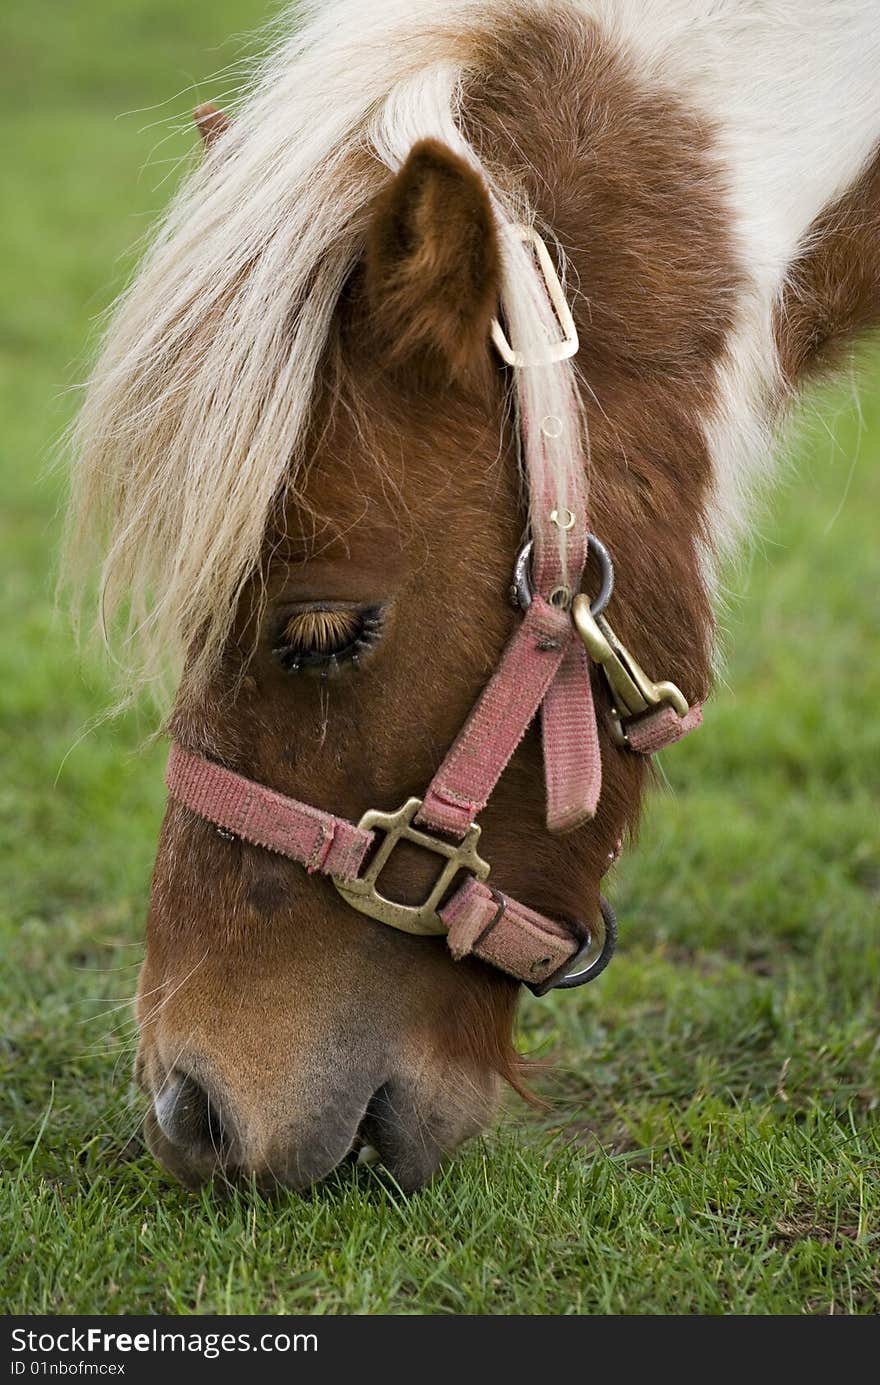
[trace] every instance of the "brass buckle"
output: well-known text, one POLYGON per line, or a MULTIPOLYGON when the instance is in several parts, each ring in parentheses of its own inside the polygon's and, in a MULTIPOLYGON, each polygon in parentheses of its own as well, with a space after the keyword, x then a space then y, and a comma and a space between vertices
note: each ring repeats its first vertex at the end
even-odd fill
POLYGON ((473 822, 461 843, 446 842, 412 825, 422 806, 422 800, 413 796, 396 812, 387 813, 369 809, 362 817, 358 825, 363 831, 378 830, 386 834, 363 874, 352 880, 333 880, 337 890, 351 907, 379 921, 406 933, 425 936, 445 934, 447 930, 436 909, 459 871, 468 871, 481 882, 488 878, 491 866, 476 853, 482 828, 473 822), (445 859, 446 863, 423 903, 416 906, 406 905, 389 899, 378 892, 377 881, 400 840, 409 841, 445 859))
POLYGON ((689 704, 677 686, 669 681, 656 682, 649 678, 633 656, 617 638, 604 616, 591 613, 589 598, 580 593, 572 602, 572 616, 578 632, 591 658, 602 667, 614 701, 615 733, 619 742, 626 743, 625 721, 665 704, 671 705, 681 718, 688 714, 689 704))
POLYGON ((491 332, 493 343, 506 364, 518 367, 556 363, 573 356, 579 350, 579 340, 576 326, 561 283, 546 244, 534 228, 520 224, 512 224, 507 228, 522 243, 533 246, 540 271, 551 303, 562 331, 562 339, 556 342, 549 342, 535 354, 519 351, 512 346, 497 317, 492 319, 491 332))

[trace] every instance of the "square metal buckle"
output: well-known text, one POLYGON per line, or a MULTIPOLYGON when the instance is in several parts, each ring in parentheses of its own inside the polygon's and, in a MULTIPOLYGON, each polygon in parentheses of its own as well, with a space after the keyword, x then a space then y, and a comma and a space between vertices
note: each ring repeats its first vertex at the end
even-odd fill
POLYGON ((533 352, 524 352, 514 349, 497 318, 492 318, 491 337, 505 364, 518 367, 549 364, 562 361, 576 354, 579 348, 579 339, 575 323, 560 280, 545 242, 533 228, 522 224, 513 224, 507 229, 522 242, 533 247, 546 290, 562 331, 562 340, 551 342, 533 352))
POLYGON ((418 935, 441 935, 448 931, 436 911, 458 872, 464 870, 483 882, 489 875, 491 866, 478 855, 476 848, 482 829, 474 822, 460 843, 447 842, 412 825, 422 806, 422 800, 412 797, 396 812, 387 813, 369 809, 362 817, 358 825, 362 830, 378 830, 386 835, 362 875, 352 880, 333 880, 337 890, 354 909, 401 931, 418 935), (377 881, 398 843, 404 839, 445 859, 445 864, 422 905, 410 906, 389 899, 377 892, 377 881))

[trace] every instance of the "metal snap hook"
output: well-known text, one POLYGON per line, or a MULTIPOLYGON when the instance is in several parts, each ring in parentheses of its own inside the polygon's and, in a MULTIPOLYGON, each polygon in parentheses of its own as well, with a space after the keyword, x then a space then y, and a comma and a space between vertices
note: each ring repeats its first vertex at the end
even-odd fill
MULTIPOLYGON (((590 603, 591 613, 595 616, 601 615, 607 606, 613 592, 614 582, 614 570, 612 558, 607 548, 594 534, 590 533, 587 538, 588 550, 598 562, 601 576, 600 589, 597 596, 590 603)), ((522 610, 527 610, 531 603, 533 595, 530 573, 530 560, 533 548, 533 541, 529 540, 520 551, 515 562, 513 588, 516 600, 522 610)))

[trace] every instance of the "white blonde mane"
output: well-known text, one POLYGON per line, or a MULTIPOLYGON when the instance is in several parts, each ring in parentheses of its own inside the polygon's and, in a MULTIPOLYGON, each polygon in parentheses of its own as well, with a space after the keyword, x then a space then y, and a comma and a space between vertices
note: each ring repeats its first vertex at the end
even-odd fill
MULTIPOLYGON (((155 686, 190 651, 189 685, 203 686, 227 637, 239 595, 258 563, 272 503, 298 470, 317 378, 340 291, 362 252, 369 209, 379 188, 420 137, 438 137, 472 162, 489 187, 504 248, 502 307, 515 345, 525 350, 555 330, 530 257, 506 227, 534 219, 519 190, 464 141, 456 116, 480 37, 521 11, 534 16, 563 7, 548 0, 329 0, 295 15, 296 33, 276 44, 237 113, 232 130, 184 183, 109 328, 76 429, 68 565, 79 573, 103 550, 99 605, 103 626, 119 630, 124 684, 155 686)), ((880 57, 875 0, 572 0, 571 9, 594 19, 643 79, 676 91, 716 127, 729 193, 729 216, 749 281, 718 381, 716 412, 703 422, 714 464, 717 540, 738 531, 753 479, 766 467, 769 405, 777 381, 771 321, 790 266, 814 216, 856 177, 880 135, 875 86, 880 57)), ((519 406, 537 418, 553 413, 566 423, 547 460, 560 507, 566 507, 582 449, 574 366, 515 372, 519 406)))
MULTIPOLYGON (((77 457, 69 548, 71 569, 82 570, 95 550, 107 549, 100 580, 100 626, 109 632, 124 611, 120 654, 126 686, 160 688, 189 651, 188 687, 203 687, 227 638, 242 587, 258 565, 270 510, 281 489, 295 481, 321 360, 341 290, 364 248, 367 213, 388 171, 399 167, 416 141, 429 135, 445 142, 478 168, 490 191, 504 251, 502 305, 514 345, 525 352, 558 332, 531 257, 507 228, 533 217, 515 189, 501 185, 462 136, 456 120, 462 84, 478 32, 491 12, 485 4, 386 0, 372 7, 366 34, 363 7, 351 0, 333 0, 272 52, 221 146, 192 173, 177 196, 133 284, 119 302, 77 424, 74 441, 77 457)), ((518 372, 519 404, 536 417, 554 413, 565 426, 546 446, 559 507, 567 507, 582 448, 574 371, 569 366, 518 372)))

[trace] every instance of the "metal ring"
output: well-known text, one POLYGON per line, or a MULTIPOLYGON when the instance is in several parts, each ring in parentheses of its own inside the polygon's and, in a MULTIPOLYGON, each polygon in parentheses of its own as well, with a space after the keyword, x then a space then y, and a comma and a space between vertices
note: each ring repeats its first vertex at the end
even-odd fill
POLYGON ((600 910, 601 920, 595 928, 591 928, 582 947, 573 961, 573 967, 578 968, 579 963, 586 961, 587 965, 571 971, 552 984, 548 989, 567 989, 579 987, 595 979, 609 964, 616 949, 618 934, 616 915, 607 900, 600 896, 600 910))
MULTIPOLYGON (((590 603, 590 610, 594 617, 602 614, 607 606, 613 592, 614 582, 614 568, 611 556, 607 548, 593 533, 587 535, 588 550, 598 562, 601 574, 601 581, 599 593, 590 603)), ((533 594, 530 577, 530 560, 533 548, 533 541, 529 540, 520 551, 517 557, 514 570, 514 589, 518 603, 522 610, 527 610, 531 603, 533 594)))

